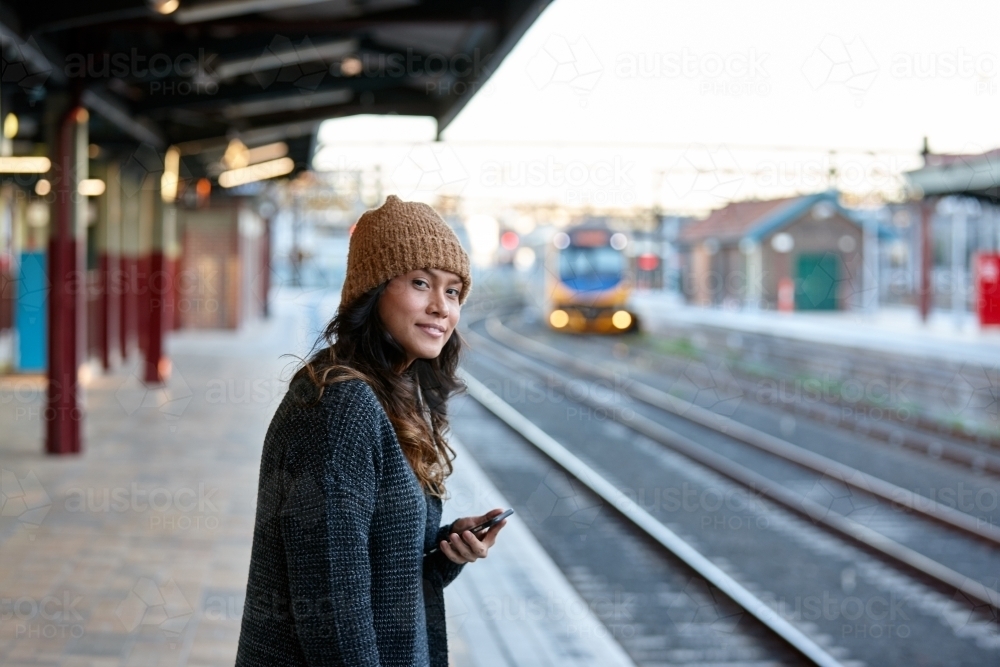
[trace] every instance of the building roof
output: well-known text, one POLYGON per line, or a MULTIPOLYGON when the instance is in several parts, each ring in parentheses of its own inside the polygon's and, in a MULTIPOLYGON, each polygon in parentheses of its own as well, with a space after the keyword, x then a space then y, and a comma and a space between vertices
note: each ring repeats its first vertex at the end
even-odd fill
POLYGON ((819 201, 829 201, 841 212, 845 212, 837 202, 837 192, 829 191, 811 195, 769 200, 733 202, 723 208, 712 212, 707 218, 690 223, 682 229, 679 240, 683 243, 695 243, 712 237, 722 243, 734 243, 744 238, 758 240, 798 218, 819 201))
POLYGON ((967 195, 1000 204, 1000 147, 980 154, 925 154, 925 164, 923 168, 905 173, 906 179, 913 190, 925 196, 967 195))

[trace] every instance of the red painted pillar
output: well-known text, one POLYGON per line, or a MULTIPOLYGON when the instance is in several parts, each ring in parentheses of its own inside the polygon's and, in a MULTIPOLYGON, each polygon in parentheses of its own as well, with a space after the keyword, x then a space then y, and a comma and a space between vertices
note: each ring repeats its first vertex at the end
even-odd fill
POLYGON ((921 243, 920 270, 920 283, 918 291, 918 305, 922 322, 927 322, 931 308, 932 300, 933 238, 931 224, 936 201, 932 198, 926 198, 920 202, 921 219, 920 223, 921 243))
POLYGON ((82 107, 72 106, 59 122, 53 145, 54 217, 49 245, 48 271, 51 288, 49 301, 48 376, 45 413, 46 451, 50 454, 65 454, 81 452, 82 446, 81 434, 83 415, 78 370, 83 357, 81 348, 85 340, 83 325, 85 313, 86 284, 85 271, 85 215, 86 199, 77 193, 79 181, 87 177, 87 132, 88 112, 82 107))
POLYGON ((149 315, 150 310, 149 295, 149 278, 150 256, 148 250, 135 259, 135 280, 133 286, 135 293, 135 298, 137 314, 136 323, 136 333, 139 352, 145 356, 148 349, 149 315))
POLYGON ((133 337, 136 310, 135 293, 133 286, 136 280, 136 269, 135 258, 123 251, 120 258, 121 272, 120 270, 121 290, 119 300, 119 338, 121 356, 123 361, 128 358, 133 337))

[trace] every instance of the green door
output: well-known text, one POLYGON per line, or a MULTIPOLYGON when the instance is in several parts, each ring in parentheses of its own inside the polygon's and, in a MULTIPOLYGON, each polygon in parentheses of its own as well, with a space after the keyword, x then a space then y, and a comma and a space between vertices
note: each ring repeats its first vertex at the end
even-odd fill
POLYGON ((802 254, 797 259, 797 265, 795 301, 795 310, 837 310, 837 289, 839 269, 839 263, 837 255, 830 253, 821 254, 802 254))

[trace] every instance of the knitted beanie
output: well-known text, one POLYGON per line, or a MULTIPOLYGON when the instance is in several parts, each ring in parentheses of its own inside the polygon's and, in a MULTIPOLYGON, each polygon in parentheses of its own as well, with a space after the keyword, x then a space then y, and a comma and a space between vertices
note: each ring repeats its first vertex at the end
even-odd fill
POLYGON ((342 289, 341 304, 348 304, 363 294, 396 276, 420 269, 440 269, 456 274, 462 279, 463 284, 459 299, 460 304, 465 302, 471 289, 469 259, 454 232, 434 209, 423 203, 402 201, 396 195, 389 195, 381 207, 367 211, 359 219, 350 240, 346 278, 342 289))

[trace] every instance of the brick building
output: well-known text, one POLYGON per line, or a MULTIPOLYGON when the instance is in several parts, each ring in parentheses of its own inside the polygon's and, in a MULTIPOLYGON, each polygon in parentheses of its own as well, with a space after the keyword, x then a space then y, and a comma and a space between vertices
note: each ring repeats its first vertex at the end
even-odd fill
POLYGON ((860 306, 862 285, 862 227, 851 212, 839 204, 837 192, 830 191, 811 195, 772 200, 735 202, 685 226, 678 237, 684 261, 684 291, 689 302, 698 305, 741 305, 771 309, 778 307, 779 289, 783 284, 794 288, 794 308, 800 310, 839 310, 860 306))

